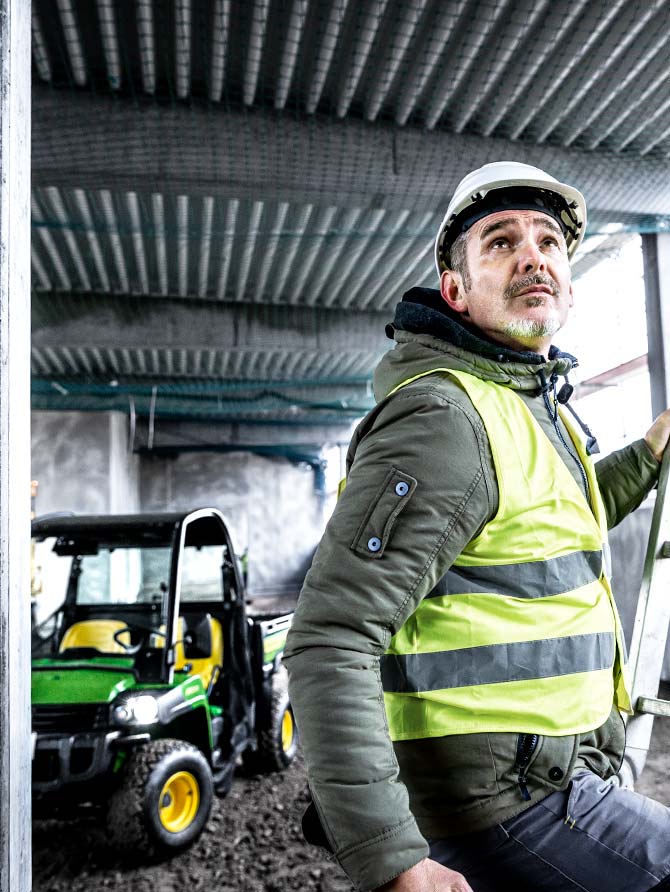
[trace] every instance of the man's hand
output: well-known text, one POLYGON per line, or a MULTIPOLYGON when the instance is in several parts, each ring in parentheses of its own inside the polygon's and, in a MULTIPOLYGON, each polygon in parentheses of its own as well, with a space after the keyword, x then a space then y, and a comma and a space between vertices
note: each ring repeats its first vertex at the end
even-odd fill
POLYGON ((378 888, 377 892, 474 892, 463 875, 444 866, 433 860, 426 858, 388 883, 378 888))
POLYGON ((656 419, 644 437, 645 441, 656 459, 660 462, 667 443, 670 436, 670 408, 660 415, 656 419))

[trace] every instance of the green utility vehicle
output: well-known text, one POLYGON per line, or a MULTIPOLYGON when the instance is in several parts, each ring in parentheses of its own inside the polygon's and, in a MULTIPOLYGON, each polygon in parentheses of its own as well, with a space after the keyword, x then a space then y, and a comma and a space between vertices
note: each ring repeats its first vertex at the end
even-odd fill
POLYGON ((298 735, 288 700, 286 677, 281 658, 292 614, 247 617, 243 578, 224 517, 214 508, 183 513, 106 516, 57 516, 33 521, 33 535, 40 553, 43 588, 64 587, 60 604, 47 621, 33 629, 32 697, 33 791, 36 812, 55 814, 64 803, 91 803, 104 809, 111 844, 149 855, 166 854, 191 845, 206 825, 214 794, 225 795, 230 788, 238 756, 253 771, 281 771, 294 759, 298 735))

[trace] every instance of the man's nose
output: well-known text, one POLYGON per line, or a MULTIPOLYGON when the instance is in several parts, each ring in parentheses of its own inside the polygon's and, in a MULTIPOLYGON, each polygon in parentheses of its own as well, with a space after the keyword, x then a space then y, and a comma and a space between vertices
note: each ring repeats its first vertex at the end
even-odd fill
POLYGON ((518 260, 519 270, 525 274, 541 271, 542 272, 546 271, 546 257, 535 242, 526 242, 520 248, 518 260))

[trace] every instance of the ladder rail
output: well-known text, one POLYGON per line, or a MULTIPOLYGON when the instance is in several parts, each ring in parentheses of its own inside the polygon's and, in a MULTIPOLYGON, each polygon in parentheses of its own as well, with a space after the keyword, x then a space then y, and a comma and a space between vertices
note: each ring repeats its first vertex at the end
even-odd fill
POLYGON ((670 624, 670 508, 670 500, 667 496, 670 474, 670 446, 663 455, 638 601, 633 629, 628 665, 631 676, 632 698, 635 714, 626 718, 626 749, 622 766, 618 778, 622 786, 633 787, 643 770, 649 748, 655 715, 670 715, 670 703, 666 708, 657 697, 670 624))

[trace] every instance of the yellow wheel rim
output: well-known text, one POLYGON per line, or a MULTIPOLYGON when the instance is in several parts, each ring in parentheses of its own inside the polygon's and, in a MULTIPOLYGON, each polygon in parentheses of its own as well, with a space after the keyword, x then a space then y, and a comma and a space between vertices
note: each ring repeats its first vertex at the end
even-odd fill
POLYGON ((293 742, 294 736, 294 727, 293 718, 291 712, 287 709, 284 714, 282 719, 281 734, 282 749, 286 753, 290 748, 293 742))
POLYGON ((190 772, 180 771, 170 776, 161 791, 159 803, 159 815, 162 826, 169 832, 177 833, 189 827, 197 814, 200 802, 199 786, 197 780, 190 772))

